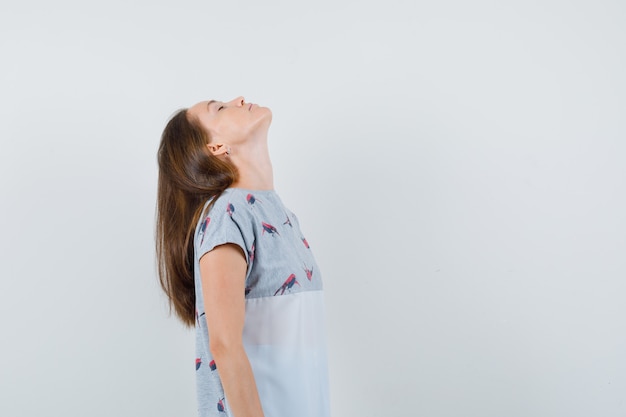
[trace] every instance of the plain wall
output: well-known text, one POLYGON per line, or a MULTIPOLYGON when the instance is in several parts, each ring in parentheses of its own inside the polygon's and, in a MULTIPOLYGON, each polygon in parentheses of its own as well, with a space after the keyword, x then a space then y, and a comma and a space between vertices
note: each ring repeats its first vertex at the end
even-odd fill
POLYGON ((157 177, 156 152, 163 126, 176 109, 210 98, 228 100, 238 95, 271 108, 275 117, 269 135, 277 192, 299 217, 323 273, 327 308, 333 417, 426 416, 431 417, 626 416, 626 255, 626 5, 620 1, 266 1, 32 1, 0 5, 0 326, 0 416, 192 416, 196 414, 193 334, 168 315, 166 301, 157 283, 154 262, 154 215, 157 177))

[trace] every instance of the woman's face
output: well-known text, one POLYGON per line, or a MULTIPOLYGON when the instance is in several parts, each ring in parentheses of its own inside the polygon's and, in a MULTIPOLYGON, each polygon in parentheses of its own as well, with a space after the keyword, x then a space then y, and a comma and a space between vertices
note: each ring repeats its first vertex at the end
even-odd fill
POLYGON ((246 103, 243 97, 238 97, 230 101, 226 102, 213 100, 200 102, 189 108, 188 112, 192 117, 197 117, 201 125, 209 134, 211 143, 222 142, 232 144, 241 143, 260 133, 266 134, 271 122, 272 114, 269 108, 256 105, 252 103, 246 103))

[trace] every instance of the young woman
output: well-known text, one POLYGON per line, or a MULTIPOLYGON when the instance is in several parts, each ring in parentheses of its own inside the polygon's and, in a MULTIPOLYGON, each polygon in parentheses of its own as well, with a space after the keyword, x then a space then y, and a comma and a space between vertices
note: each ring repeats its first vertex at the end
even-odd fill
POLYGON ((174 115, 163 132, 158 153, 159 172, 156 240, 160 282, 178 317, 188 326, 195 326, 197 393, 200 416, 271 417, 329 417, 329 406, 322 284, 319 270, 295 214, 284 206, 273 186, 273 174, 268 147, 268 131, 272 117, 270 109, 246 102, 242 96, 230 101, 203 101, 174 115))

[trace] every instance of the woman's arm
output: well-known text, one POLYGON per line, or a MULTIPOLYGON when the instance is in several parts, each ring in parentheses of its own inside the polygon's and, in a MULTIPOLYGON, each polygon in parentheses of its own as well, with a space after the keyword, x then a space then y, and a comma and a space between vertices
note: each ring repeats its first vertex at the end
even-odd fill
POLYGON ((252 370, 242 342, 242 338, 245 316, 245 302, 244 293, 245 289, 246 261, 241 248, 234 244, 223 244, 205 254, 200 261, 200 268, 206 316, 210 343, 209 347, 217 366, 228 403, 234 416, 255 417, 264 417, 252 370))

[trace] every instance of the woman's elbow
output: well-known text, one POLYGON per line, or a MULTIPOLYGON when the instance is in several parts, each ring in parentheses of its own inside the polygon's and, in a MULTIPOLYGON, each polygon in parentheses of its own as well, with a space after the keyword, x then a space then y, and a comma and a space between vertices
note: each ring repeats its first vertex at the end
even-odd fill
POLYGON ((231 355, 238 354, 243 350, 243 345, 241 340, 235 340, 217 336, 219 337, 211 337, 209 343, 209 349, 213 357, 217 362, 219 358, 223 358, 231 355))

